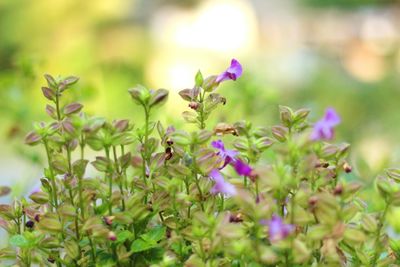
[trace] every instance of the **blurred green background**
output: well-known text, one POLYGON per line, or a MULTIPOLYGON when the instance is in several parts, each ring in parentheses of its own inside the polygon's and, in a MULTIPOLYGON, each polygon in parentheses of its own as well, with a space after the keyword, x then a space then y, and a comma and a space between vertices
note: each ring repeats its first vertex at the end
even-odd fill
POLYGON ((328 106, 336 107, 343 121, 337 131, 338 140, 352 143, 352 163, 366 181, 387 166, 399 166, 400 100, 399 76, 400 72, 400 2, 385 0, 189 0, 104 0, 90 1, 68 0, 2 0, 0 4, 0 172, 1 184, 13 185, 15 195, 24 194, 36 185, 42 171, 40 150, 23 146, 23 138, 35 121, 45 120, 45 101, 39 88, 44 84, 43 74, 80 76, 81 80, 72 92, 88 112, 110 118, 128 118, 139 124, 141 120, 141 113, 131 102, 127 89, 139 83, 154 88, 162 87, 171 90, 170 100, 162 112, 162 122, 184 126, 180 115, 187 103, 180 100, 177 91, 192 86, 195 73, 200 68, 204 75, 217 74, 226 68, 232 58, 237 58, 244 65, 244 74, 237 83, 227 82, 219 90, 229 101, 212 119, 230 122, 245 119, 261 125, 270 125, 278 121, 278 103, 296 108, 305 107, 313 108, 312 118, 317 120, 328 106))

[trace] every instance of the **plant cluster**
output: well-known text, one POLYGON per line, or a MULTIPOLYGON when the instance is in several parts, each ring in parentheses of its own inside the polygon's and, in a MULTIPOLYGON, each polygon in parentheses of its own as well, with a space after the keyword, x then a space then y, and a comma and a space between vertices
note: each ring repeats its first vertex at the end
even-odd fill
MULTIPOLYGON (((324 118, 313 124, 308 122, 309 109, 294 110, 280 105, 280 123, 271 127, 255 127, 250 122, 220 123, 212 127, 206 121, 216 109, 226 103, 226 99, 216 91, 221 82, 238 79, 242 74, 242 67, 237 60, 232 60, 230 68, 220 74, 204 78, 200 71, 196 74, 194 87, 180 91, 181 98, 188 103, 189 110, 182 114, 186 122, 196 124, 199 129, 191 132, 164 126, 152 118, 153 111, 167 101, 168 91, 164 89, 150 90, 141 85, 128 90, 135 103, 143 108, 144 124, 137 127, 127 120, 108 121, 102 118, 89 116, 82 111, 83 106, 64 97, 77 81, 77 77, 57 78, 45 74, 47 86, 42 88, 43 95, 50 101, 45 110, 52 120, 35 124, 34 130, 26 136, 26 144, 43 146, 47 156, 47 165, 44 170, 40 188, 32 193, 28 199, 22 198, 9 205, 0 205, 0 224, 10 235, 9 246, 0 250, 1 265, 34 266, 226 266, 387 266, 400 263, 400 243, 387 237, 385 217, 391 207, 400 205, 400 170, 392 169, 376 179, 375 186, 385 204, 382 210, 370 213, 367 208, 368 203, 357 195, 362 186, 359 182, 346 179, 352 169, 346 159, 350 145, 328 143, 334 136, 334 129, 341 121, 333 108, 327 108, 324 118)), ((10 191, 3 186, 0 194, 5 195, 10 191)))

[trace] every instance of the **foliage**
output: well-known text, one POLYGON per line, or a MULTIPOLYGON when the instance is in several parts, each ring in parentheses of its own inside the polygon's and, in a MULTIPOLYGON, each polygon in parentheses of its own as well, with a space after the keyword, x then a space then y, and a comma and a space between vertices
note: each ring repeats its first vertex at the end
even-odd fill
MULTIPOLYGON (((373 213, 368 211, 366 202, 357 195, 363 186, 356 181, 349 181, 347 175, 353 170, 346 160, 349 144, 332 144, 325 142, 333 137, 333 127, 339 122, 329 123, 329 112, 314 128, 307 120, 309 109, 293 110, 284 106, 280 107, 280 124, 269 127, 255 127, 250 122, 242 121, 233 124, 219 123, 211 130, 206 121, 217 108, 225 105, 226 99, 216 91, 221 82, 238 78, 242 74, 237 61, 232 61, 231 67, 221 74, 204 78, 200 71, 196 74, 194 88, 182 90, 179 94, 191 109, 182 114, 186 122, 196 124, 200 130, 189 132, 168 127, 151 119, 152 112, 167 100, 168 91, 164 89, 152 90, 140 85, 128 90, 135 104, 143 108, 144 125, 135 126, 127 120, 116 120, 109 122, 102 118, 89 116, 83 112, 83 105, 76 102, 68 103, 64 97, 77 81, 77 77, 56 78, 45 74, 47 85, 42 88, 43 95, 51 102, 45 107, 51 121, 37 123, 26 138, 26 144, 43 146, 47 156, 48 164, 41 179, 42 186, 26 199, 15 200, 12 205, 0 205, 1 226, 10 234, 9 247, 1 249, 0 258, 5 263, 12 261, 21 266, 31 266, 35 264, 65 266, 339 266, 383 266, 400 263, 400 245, 385 234, 386 215, 391 208, 400 205, 400 170, 390 168, 386 174, 376 179, 376 188, 384 203, 383 209, 373 213), (231 150, 217 137, 223 139, 237 150, 231 150), (315 135, 316 131, 326 131, 330 135, 315 135)), ((9 188, 1 187, 1 195, 9 194, 9 188)))

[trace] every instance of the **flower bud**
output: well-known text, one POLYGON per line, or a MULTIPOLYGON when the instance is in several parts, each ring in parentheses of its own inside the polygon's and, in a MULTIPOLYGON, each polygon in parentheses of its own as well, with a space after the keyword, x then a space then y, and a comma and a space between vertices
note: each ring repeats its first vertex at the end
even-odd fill
POLYGON ((243 221, 243 217, 241 213, 236 213, 238 214, 230 214, 229 218, 229 222, 234 223, 238 223, 243 221))
POLYGON ((108 239, 111 241, 116 241, 117 237, 115 233, 112 231, 111 230, 108 234, 108 239))
POLYGON ((218 87, 219 83, 217 81, 216 83, 217 76, 215 75, 211 76, 210 76, 205 79, 204 78, 203 85, 203 89, 208 92, 210 92, 214 90, 218 87))
POLYGON ((387 169, 386 172, 387 176, 396 181, 396 182, 400 182, 400 169, 390 168, 392 169, 387 169))
POLYGON ((45 97, 49 100, 54 101, 55 97, 56 94, 54 90, 47 87, 42 87, 42 92, 45 97))
POLYGON ((318 198, 317 196, 311 196, 309 199, 308 204, 309 202, 309 205, 313 207, 317 204, 318 198))
POLYGON ((116 216, 105 216, 103 219, 105 224, 109 225, 110 226, 111 226, 115 217, 116 216))
POLYGON ((288 133, 288 129, 285 127, 279 125, 277 126, 273 126, 272 129, 272 134, 278 141, 282 142, 286 141, 286 134, 288 133))
POLYGON ((189 103, 188 107, 194 110, 197 110, 199 106, 200 105, 196 102, 193 102, 193 101, 189 103))
POLYGON ((25 144, 30 145, 35 145, 39 143, 41 141, 42 137, 38 134, 36 132, 32 131, 33 132, 28 133, 26 137, 25 138, 25 144))
POLYGON ((118 132, 123 132, 128 129, 129 125, 129 121, 127 120, 116 120, 118 121, 114 121, 113 125, 117 131, 118 132))
POLYGON ((346 161, 343 165, 343 169, 346 173, 350 173, 352 170, 352 168, 346 161))
POLYGON ((149 90, 145 87, 141 85, 137 85, 137 86, 131 89, 129 89, 129 92, 134 101, 142 105, 147 105, 149 101, 151 96, 149 90))
POLYGON ((333 192, 333 194, 337 196, 337 195, 341 195, 343 191, 343 186, 340 184, 338 184, 335 188, 333 192))
POLYGON ((283 106, 279 106, 280 116, 280 117, 282 124, 288 127, 292 125, 293 113, 293 112, 289 107, 283 106))
POLYGON ((35 192, 28 197, 36 203, 41 204, 45 204, 49 201, 49 197, 48 193, 40 191, 39 192, 35 192))
POLYGON ((35 223, 33 221, 29 220, 30 221, 27 221, 25 225, 26 227, 31 229, 32 228, 33 228, 35 223))
POLYGON ((69 104, 65 106, 63 111, 65 115, 69 115, 71 114, 78 113, 83 107, 83 105, 79 103, 74 102, 74 103, 69 104))
POLYGON ((165 89, 157 89, 152 95, 151 93, 150 103, 150 107, 163 104, 167 99, 168 98, 168 94, 169 92, 165 89))
POLYGON ((171 147, 167 147, 165 151, 165 160, 170 160, 172 158, 173 154, 172 149, 171 147))

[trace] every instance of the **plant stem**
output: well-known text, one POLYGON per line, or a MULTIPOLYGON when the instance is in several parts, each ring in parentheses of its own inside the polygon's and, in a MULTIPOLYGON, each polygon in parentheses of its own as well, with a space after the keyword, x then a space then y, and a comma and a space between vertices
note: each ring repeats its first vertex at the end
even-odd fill
POLYGON ((384 210, 380 218, 377 231, 376 233, 376 237, 374 247, 375 247, 374 251, 375 251, 372 261, 371 266, 375 266, 380 254, 381 249, 380 248, 382 244, 379 242, 381 233, 384 223, 385 218, 390 206, 390 202, 391 201, 387 202, 384 210))
MULTIPOLYGON (((147 185, 147 179, 146 168, 148 165, 148 160, 149 162, 148 155, 148 150, 147 150, 149 130, 149 111, 147 107, 145 106, 144 105, 145 123, 145 128, 144 139, 142 143, 142 169, 143 181, 146 187, 147 185)), ((147 194, 145 197, 145 202, 147 202, 147 194)))
POLYGON ((59 104, 59 93, 57 88, 56 93, 55 105, 56 104, 57 120, 59 121, 61 120, 61 116, 59 104))
POLYGON ((117 172, 119 176, 119 185, 121 196, 122 211, 126 210, 125 209, 124 191, 123 187, 122 174, 119 168, 117 155, 116 148, 115 146, 112 147, 113 151, 113 154, 115 166, 117 172))
POLYGON ((205 129, 205 124, 204 111, 204 107, 203 102, 204 104, 204 98, 206 93, 205 91, 202 93, 200 93, 200 99, 199 101, 200 105, 199 116, 199 120, 200 124, 199 127, 201 130, 205 129))
MULTIPOLYGON (((80 174, 78 177, 78 189, 79 201, 81 213, 82 220, 84 220, 85 216, 84 210, 83 195, 83 191, 82 178, 80 174)), ((81 136, 80 149, 81 155, 81 159, 82 163, 84 159, 84 149, 85 145, 84 140, 84 136, 82 132, 81 136)))
MULTIPOLYGON (((128 189, 128 184, 126 172, 126 169, 123 169, 123 177, 125 188, 126 191, 129 192, 128 189)), ((124 156, 125 154, 125 150, 124 145, 122 145, 120 146, 121 150, 121 156, 124 156)))
POLYGON ((94 245, 92 240, 89 234, 87 233, 88 238, 91 249, 91 255, 93 263, 94 264, 96 264, 96 253, 94 245))
MULTIPOLYGON (((105 175, 108 176, 109 188, 109 206, 108 204, 109 212, 110 217, 112 214, 112 172, 111 174, 108 170, 105 175)), ((106 146, 105 149, 106 157, 108 161, 109 163, 110 161, 110 154, 109 147, 106 146)))
POLYGON ((52 188, 52 201, 53 203, 52 208, 58 208, 57 189, 54 172, 51 163, 50 152, 47 140, 43 139, 45 140, 43 141, 46 151, 48 163, 50 174, 51 177, 49 177, 50 179, 51 184, 52 188))

